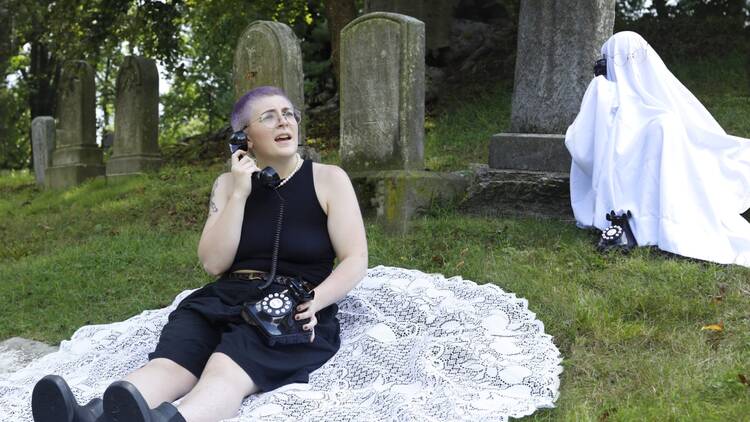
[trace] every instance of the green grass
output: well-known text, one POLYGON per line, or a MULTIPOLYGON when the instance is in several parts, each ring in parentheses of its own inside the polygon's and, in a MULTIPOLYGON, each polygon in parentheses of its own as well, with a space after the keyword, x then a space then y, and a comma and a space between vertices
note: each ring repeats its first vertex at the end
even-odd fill
MULTIPOLYGON (((412 232, 403 236, 386 235, 372 220, 367 222, 371 266, 383 264, 459 276, 481 283, 492 283, 529 300, 529 307, 543 322, 565 358, 558 408, 537 412, 527 420, 743 420, 750 405, 750 387, 741 383, 739 375, 750 376, 750 269, 710 264, 671 257, 645 248, 627 256, 598 254, 594 249, 594 235, 558 221, 502 218, 491 219, 462 216, 443 209, 417 219, 412 232), (723 322, 725 330, 719 334, 700 329, 704 325, 723 322)), ((0 304, 0 338, 19 336, 55 343, 70 336, 81 325, 119 321, 147 309, 166 306, 181 290, 198 287, 210 280, 197 262, 196 249, 212 179, 222 170, 217 168, 165 168, 161 173, 110 185, 99 179, 64 192, 38 191, 30 175, 0 176, 0 212, 5 216, 0 223, 0 304)))
POLYGON ((512 83, 502 82, 479 84, 452 90, 444 96, 432 114, 426 117, 425 128, 425 167, 431 170, 440 171, 466 169, 470 163, 487 163, 490 136, 505 131, 510 125, 510 109, 512 93, 512 83))
MULTIPOLYGON (((650 249, 640 249, 627 256, 597 254, 593 234, 555 220, 468 217, 445 210, 435 210, 416 220, 412 232, 403 236, 389 236, 370 220, 367 225, 371 267, 380 264, 460 276, 481 283, 493 283, 526 299, 562 352, 564 369, 557 408, 537 412, 526 420, 617 421, 646 420, 703 421, 748 420, 750 389, 741 376, 750 377, 750 269, 705 263, 672 257, 650 249), (700 328, 722 321, 725 331, 717 333, 700 328)), ((67 338, 81 325, 119 321, 140 312, 169 304, 180 290, 198 287, 210 280, 197 263, 196 249, 212 181, 223 170, 220 165, 207 168, 170 166, 158 173, 111 185, 99 179, 66 191, 40 191, 28 172, 0 173, 0 340, 15 335, 55 343, 67 338)), ((428 120, 426 152, 428 167, 437 170, 464 168, 471 162, 486 162, 488 136, 508 128, 510 89, 499 82, 483 90, 471 88, 452 94, 428 120)), ((726 79, 719 74, 708 75, 723 83, 713 89, 709 79, 690 66, 674 70, 730 133, 750 138, 748 93, 739 77, 726 79)), ((721 72, 735 72, 738 64, 728 63, 721 72)))

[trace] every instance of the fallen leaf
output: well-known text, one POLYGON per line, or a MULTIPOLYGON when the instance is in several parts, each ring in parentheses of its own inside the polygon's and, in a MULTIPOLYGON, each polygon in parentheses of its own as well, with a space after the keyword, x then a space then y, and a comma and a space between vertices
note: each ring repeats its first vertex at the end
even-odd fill
POLYGON ((706 325, 701 328, 701 331, 705 330, 719 332, 723 332, 724 330, 724 326, 723 321, 716 324, 712 324, 706 325))
POLYGON ((464 266, 465 263, 462 259, 461 261, 457 263, 455 268, 458 269, 464 266))
POLYGON ((738 378, 741 383, 749 387, 750 387, 750 381, 746 376, 742 374, 738 374, 738 378))

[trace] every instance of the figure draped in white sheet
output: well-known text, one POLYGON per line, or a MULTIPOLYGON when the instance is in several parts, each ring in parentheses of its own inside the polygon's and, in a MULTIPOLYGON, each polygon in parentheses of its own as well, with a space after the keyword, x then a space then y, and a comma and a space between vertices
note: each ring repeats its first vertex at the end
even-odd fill
POLYGON ((609 225, 604 216, 611 210, 632 212, 630 224, 639 246, 656 245, 662 250, 689 257, 726 264, 750 265, 750 225, 740 214, 750 207, 750 140, 728 135, 690 91, 677 80, 650 45, 635 32, 618 32, 602 46, 601 53, 606 62, 607 73, 592 80, 584 96, 579 114, 567 131, 565 142, 573 160, 570 177, 571 203, 578 225, 604 229, 609 225))

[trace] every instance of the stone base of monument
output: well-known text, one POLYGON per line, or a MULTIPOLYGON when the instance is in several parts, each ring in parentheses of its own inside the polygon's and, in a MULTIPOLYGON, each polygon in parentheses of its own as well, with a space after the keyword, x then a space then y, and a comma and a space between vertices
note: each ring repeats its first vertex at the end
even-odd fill
POLYGON ((435 204, 442 205, 452 205, 462 200, 473 177, 469 172, 461 172, 447 173, 423 171, 395 170, 387 171, 362 171, 349 173, 356 192, 363 215, 374 217, 378 223, 382 225, 387 232, 401 234, 408 232, 412 218, 435 204))
POLYGON ((72 187, 78 185, 84 181, 95 177, 104 176, 105 172, 105 165, 67 165, 65 166, 54 166, 46 168, 45 179, 45 186, 49 188, 58 189, 72 187))
POLYGON ((505 170, 491 169, 486 166, 482 166, 475 169, 476 178, 470 187, 464 199, 459 206, 460 211, 470 214, 495 217, 504 216, 555 218, 573 220, 572 210, 570 205, 569 182, 569 173, 514 170, 505 170))
POLYGON ((475 214, 497 216, 530 216, 535 217, 572 218, 569 189, 569 173, 571 165, 571 158, 564 144, 564 135, 546 134, 501 133, 491 137, 490 142, 489 167, 477 168, 477 177, 460 208, 464 211, 475 214))
POLYGON ((571 158, 564 143, 565 135, 549 134, 500 133, 491 137, 490 142, 489 167, 495 169, 506 169, 549 172, 569 173, 571 166, 571 158))
POLYGON ((109 181, 125 177, 142 174, 148 172, 157 172, 161 166, 163 161, 160 156, 155 154, 151 155, 139 154, 140 155, 119 156, 111 157, 106 165, 106 175, 109 181))
POLYGON ((73 146, 57 147, 52 153, 52 161, 53 165, 59 167, 76 165, 93 166, 102 166, 102 158, 103 154, 101 149, 95 145, 90 146, 88 145, 82 146, 77 145, 73 146))

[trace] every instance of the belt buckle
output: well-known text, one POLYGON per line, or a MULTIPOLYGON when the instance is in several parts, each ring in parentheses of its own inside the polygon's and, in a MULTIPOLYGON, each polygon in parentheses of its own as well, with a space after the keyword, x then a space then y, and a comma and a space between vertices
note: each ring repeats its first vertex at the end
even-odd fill
POLYGON ((230 276, 250 281, 251 280, 260 280, 264 279, 265 273, 261 271, 251 270, 240 270, 242 271, 237 271, 230 274, 230 276))

